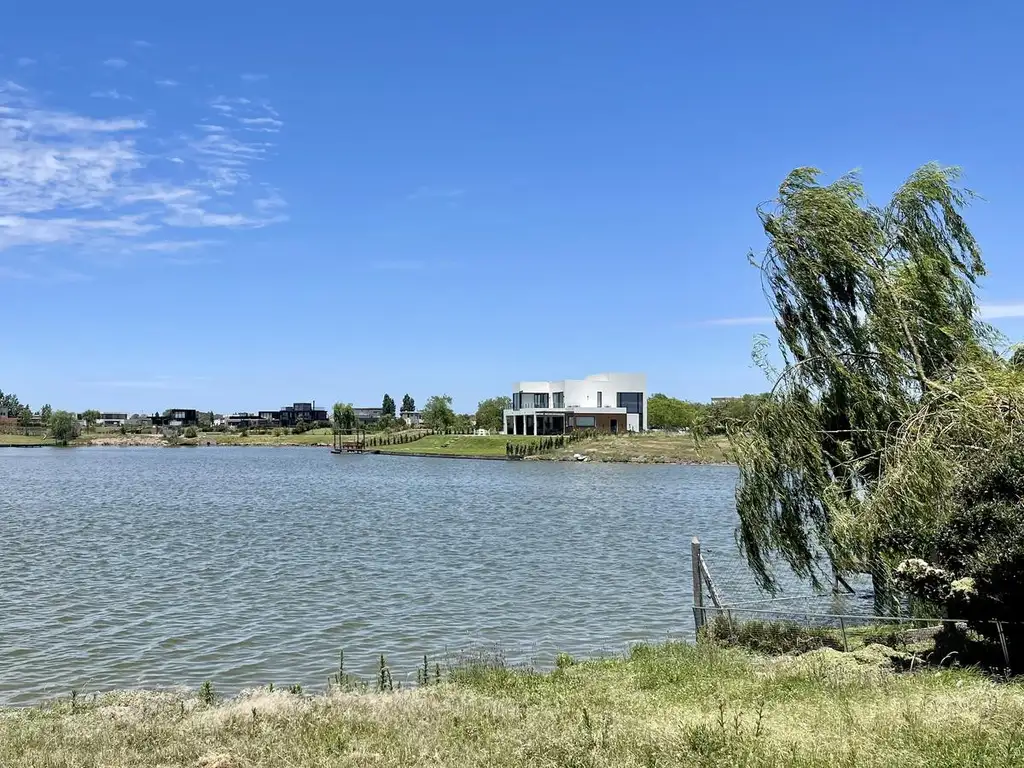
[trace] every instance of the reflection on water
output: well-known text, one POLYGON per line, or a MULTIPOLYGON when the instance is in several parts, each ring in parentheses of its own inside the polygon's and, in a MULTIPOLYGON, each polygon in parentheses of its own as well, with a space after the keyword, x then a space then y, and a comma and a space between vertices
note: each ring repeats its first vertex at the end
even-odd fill
POLYGON ((344 648, 348 670, 372 677, 376 653, 386 653, 399 679, 415 671, 418 658, 498 643, 513 661, 546 662, 558 651, 582 655, 621 651, 634 642, 692 634, 689 540, 697 534, 722 557, 734 557, 733 467, 643 466, 535 462, 482 462, 373 456, 331 456, 327 450, 294 448, 92 449, 0 449, 0 703, 25 703, 71 691, 135 687, 197 686, 208 678, 223 692, 270 682, 322 687, 344 648))

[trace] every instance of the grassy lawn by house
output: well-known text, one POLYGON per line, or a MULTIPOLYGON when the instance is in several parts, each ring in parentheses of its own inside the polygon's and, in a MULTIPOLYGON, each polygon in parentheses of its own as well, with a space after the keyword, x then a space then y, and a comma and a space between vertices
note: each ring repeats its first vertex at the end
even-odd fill
POLYGON ((446 768, 536 766, 540 768, 674 766, 773 768, 904 768, 1024 765, 1024 688, 1012 683, 995 684, 980 673, 949 669, 896 673, 880 653, 844 654, 829 648, 775 659, 711 644, 638 647, 624 658, 573 663, 568 659, 547 675, 491 663, 454 669, 441 684, 387 693, 336 690, 330 694, 310 695, 265 687, 223 702, 180 692, 66 696, 48 707, 0 710, 0 765, 39 768, 55 766, 193 766, 197 768, 269 768, 273 766, 432 766, 446 768))
POLYGON ((723 438, 708 439, 698 444, 691 435, 674 433, 647 433, 643 434, 605 435, 578 442, 561 449, 544 454, 536 458, 554 460, 571 458, 575 454, 585 455, 592 461, 651 463, 718 463, 727 462, 727 441, 723 438))
POLYGON ((490 457, 506 456, 506 442, 529 442, 535 438, 517 437, 508 437, 504 435, 489 435, 485 436, 467 435, 430 435, 408 444, 380 447, 382 452, 401 454, 429 454, 490 457))

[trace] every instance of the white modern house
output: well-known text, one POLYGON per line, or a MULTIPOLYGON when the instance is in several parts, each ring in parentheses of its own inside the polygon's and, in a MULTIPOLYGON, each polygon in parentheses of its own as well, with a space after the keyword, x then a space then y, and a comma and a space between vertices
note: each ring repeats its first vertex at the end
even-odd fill
POLYGON ((606 373, 593 375, 580 380, 540 381, 521 381, 513 385, 512 408, 504 410, 504 433, 511 435, 554 435, 567 433, 577 429, 594 429, 613 433, 647 431, 647 396, 646 375, 641 373, 606 373))

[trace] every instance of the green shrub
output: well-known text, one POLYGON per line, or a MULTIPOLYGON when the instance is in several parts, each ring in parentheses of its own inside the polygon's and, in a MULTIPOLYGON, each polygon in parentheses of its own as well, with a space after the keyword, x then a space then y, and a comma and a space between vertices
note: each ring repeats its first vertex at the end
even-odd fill
POLYGON ((197 436, 197 432, 195 428, 191 426, 186 428, 184 434, 185 438, 190 439, 195 439, 197 436))
POLYGON ((725 615, 717 615, 710 619, 702 630, 703 636, 717 644, 732 647, 742 647, 755 652, 771 655, 778 655, 790 653, 801 653, 826 647, 843 651, 843 642, 831 629, 806 627, 792 621, 764 621, 760 620, 742 621, 733 620, 725 615))
POLYGON ((999 634, 993 620, 1002 620, 1007 641, 1014 645, 1024 644, 1024 590, 1020 586, 1024 578, 1024 509, 1019 502, 1024 496, 1024 447, 1012 446, 987 452, 967 470, 956 495, 957 509, 937 531, 930 548, 933 553, 929 562, 919 559, 909 559, 900 564, 896 571, 897 583, 919 600, 940 607, 947 617, 967 620, 972 630, 994 642, 998 642, 999 634))

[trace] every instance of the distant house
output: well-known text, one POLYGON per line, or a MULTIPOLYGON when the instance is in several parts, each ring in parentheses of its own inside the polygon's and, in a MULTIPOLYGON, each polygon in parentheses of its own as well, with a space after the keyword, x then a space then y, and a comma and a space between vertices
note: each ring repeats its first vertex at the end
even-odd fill
POLYGON ((506 434, 523 435, 554 435, 566 433, 576 429, 594 429, 613 433, 647 431, 646 399, 646 375, 641 373, 606 373, 589 376, 581 380, 539 381, 520 381, 513 386, 512 407, 503 411, 504 430, 506 434))
POLYGON ((170 409, 165 415, 155 414, 151 417, 152 425, 156 427, 166 426, 173 427, 179 427, 198 426, 199 421, 198 416, 198 411, 195 409, 170 409))
POLYGON ((363 425, 374 423, 380 420, 383 415, 383 408, 379 407, 359 407, 353 409, 356 419, 363 425))
POLYGON ((278 410, 261 410, 258 414, 259 419, 267 426, 295 427, 300 421, 306 424, 313 424, 329 421, 327 411, 323 409, 317 409, 314 403, 294 403, 290 406, 285 406, 278 410))
POLYGON ((229 415, 220 420, 222 423, 230 427, 239 428, 267 427, 274 426, 272 420, 263 418, 260 414, 256 414, 245 412, 238 413, 229 415))
POLYGON ((119 427, 126 424, 129 419, 128 413, 112 412, 99 413, 99 417, 96 422, 97 426, 112 427, 119 427))
POLYGON ((419 411, 401 411, 399 414, 399 418, 403 419, 409 426, 419 426, 422 422, 422 413, 419 411))

